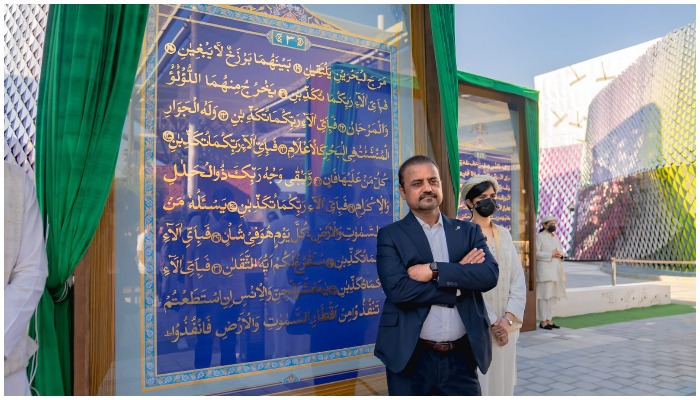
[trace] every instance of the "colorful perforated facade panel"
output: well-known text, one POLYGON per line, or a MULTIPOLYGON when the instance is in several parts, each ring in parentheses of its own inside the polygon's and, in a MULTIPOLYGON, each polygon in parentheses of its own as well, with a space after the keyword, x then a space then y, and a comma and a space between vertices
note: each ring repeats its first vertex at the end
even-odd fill
POLYGON ((696 47, 695 23, 666 35, 595 97, 589 108, 585 147, 581 164, 581 174, 576 197, 571 255, 575 260, 606 260, 612 258, 688 261, 695 260, 696 216, 696 47))
POLYGON ((584 144, 580 144, 546 148, 540 150, 540 160, 539 183, 540 188, 539 211, 537 222, 538 229, 540 228, 542 219, 550 214, 558 218, 556 234, 564 247, 565 254, 570 254, 571 236, 573 224, 573 206, 576 196, 580 172, 581 161, 584 144))

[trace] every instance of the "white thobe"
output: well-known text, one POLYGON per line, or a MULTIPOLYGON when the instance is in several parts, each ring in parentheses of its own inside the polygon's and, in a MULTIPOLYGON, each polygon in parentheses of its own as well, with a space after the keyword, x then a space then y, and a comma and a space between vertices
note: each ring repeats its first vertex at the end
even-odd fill
POLYGON ((537 261, 537 270, 536 274, 537 288, 537 300, 558 300, 567 298, 565 289, 563 283, 564 277, 564 273, 561 259, 552 256, 552 250, 557 249, 563 253, 563 248, 558 238, 554 235, 546 231, 542 231, 536 235, 536 241, 537 251, 536 255, 537 261))
POLYGON ((12 191, 23 190, 24 195, 23 204, 18 204, 8 199, 5 204, 5 252, 11 252, 17 256, 14 260, 5 260, 6 276, 4 290, 4 346, 5 366, 4 395, 29 395, 30 391, 25 367, 32 351, 30 346, 36 346, 28 336, 29 322, 42 294, 48 271, 41 217, 32 180, 17 166, 5 166, 5 197, 21 198, 11 195, 12 191), (18 242, 16 237, 8 237, 8 232, 15 231, 7 227, 21 225, 21 233, 18 242), (8 363, 12 363, 12 369, 17 366, 18 357, 23 367, 12 372, 8 370, 8 363), (21 179, 12 179, 11 174, 25 174, 21 179), (16 184, 23 181, 22 187, 16 184))

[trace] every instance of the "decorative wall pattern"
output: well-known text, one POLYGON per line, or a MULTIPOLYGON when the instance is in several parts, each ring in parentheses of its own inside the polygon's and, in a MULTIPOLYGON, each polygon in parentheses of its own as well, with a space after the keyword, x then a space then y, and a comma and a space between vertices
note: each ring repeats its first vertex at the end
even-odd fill
POLYGON ((4 75, 5 98, 4 103, 4 127, 5 145, 4 160, 14 160, 27 171, 34 170, 34 149, 36 129, 35 125, 37 100, 45 31, 48 17, 49 5, 27 5, 13 4, 4 6, 4 21, 5 25, 4 42, 5 46, 4 57, 5 68, 4 75))
POLYGON ((262 5, 245 5, 238 7, 241 9, 257 13, 285 19, 295 22, 299 22, 335 30, 339 31, 342 29, 323 20, 311 13, 302 5, 290 4, 264 4, 262 5))
POLYGON ((588 110, 592 100, 650 48, 662 39, 658 38, 561 68, 535 77, 535 89, 540 90, 539 111, 539 141, 540 151, 538 229, 542 218, 549 214, 558 218, 557 235, 561 241, 567 255, 571 255, 571 242, 574 222, 572 206, 575 202, 588 120, 588 110))
POLYGON ((537 217, 537 229, 541 229, 541 220, 548 215, 553 215, 558 218, 556 234, 564 248, 565 254, 570 255, 573 221, 573 209, 569 208, 574 204, 576 196, 580 172, 581 160, 584 149, 584 143, 574 145, 546 148, 540 150, 540 160, 539 183, 540 190, 539 205, 539 213, 537 217))
POLYGON ((619 258, 686 261, 695 260, 696 250, 696 37, 694 23, 671 32, 652 47, 593 100, 589 109, 586 142, 576 203, 572 258, 577 259, 606 260, 612 257, 619 258))

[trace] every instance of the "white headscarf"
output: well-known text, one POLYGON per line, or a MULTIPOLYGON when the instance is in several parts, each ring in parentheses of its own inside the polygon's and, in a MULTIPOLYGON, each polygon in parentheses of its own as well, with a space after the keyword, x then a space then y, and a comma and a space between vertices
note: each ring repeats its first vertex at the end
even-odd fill
POLYGON ((499 186, 496 179, 488 175, 475 175, 467 180, 462 186, 460 193, 460 199, 464 200, 469 191, 475 186, 481 183, 486 182, 490 182, 497 193, 499 190, 499 186))
POLYGON ((545 224, 550 221, 554 221, 557 222, 557 218, 554 216, 550 214, 550 215, 545 216, 542 221, 542 224, 545 224))

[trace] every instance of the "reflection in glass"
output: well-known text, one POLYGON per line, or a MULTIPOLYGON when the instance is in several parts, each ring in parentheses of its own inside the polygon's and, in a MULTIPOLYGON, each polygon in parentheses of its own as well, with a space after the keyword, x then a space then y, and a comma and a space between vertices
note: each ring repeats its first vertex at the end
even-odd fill
MULTIPOLYGON (((499 183, 500 189, 496 200, 499 208, 493 215, 493 222, 510 230, 517 249, 523 266, 527 266, 527 237, 525 229, 524 194, 519 157, 519 113, 517 105, 474 94, 462 92, 458 100, 458 132, 460 175, 460 182, 463 183, 472 176, 484 174, 493 176, 499 183)), ((458 203, 458 219, 470 219, 470 212, 461 197, 458 203)))
POLYGON ((143 387, 163 392, 201 394, 298 382, 301 375, 327 375, 380 365, 372 355, 383 292, 379 286, 374 263, 376 230, 398 218, 398 203, 394 193, 399 138, 412 133, 412 88, 400 88, 400 57, 410 73, 410 44, 407 39, 407 6, 370 6, 397 19, 390 30, 359 28, 356 22, 316 13, 300 6, 272 5, 226 7, 153 5, 146 46, 148 51, 138 78, 117 172, 118 286, 141 297, 118 298, 116 317, 126 323, 117 325, 117 394, 138 394, 143 387))

